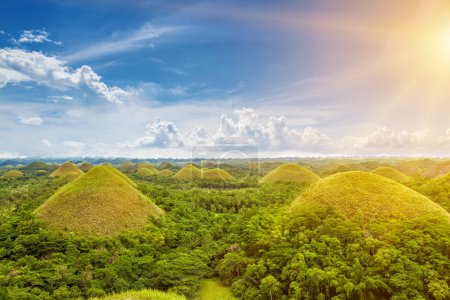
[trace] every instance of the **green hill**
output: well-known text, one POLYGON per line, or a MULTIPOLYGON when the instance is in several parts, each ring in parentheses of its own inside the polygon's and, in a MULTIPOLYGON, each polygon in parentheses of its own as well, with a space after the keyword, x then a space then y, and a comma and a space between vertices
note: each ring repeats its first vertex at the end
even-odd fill
POLYGON ((379 167, 371 171, 372 174, 374 174, 378 175, 391 179, 400 183, 406 183, 410 181, 411 181, 411 177, 410 177, 403 173, 391 167, 379 167))
POLYGON ((162 170, 159 173, 160 176, 169 177, 173 176, 174 174, 174 172, 170 170, 166 169, 162 170))
POLYGON ((161 162, 159 165, 159 169, 170 169, 174 168, 174 165, 170 162, 161 162))
POLYGON ((260 183, 264 184, 269 183, 290 182, 311 184, 321 179, 320 177, 311 171, 297 164, 290 163, 288 164, 284 164, 279 166, 275 169, 271 171, 260 180, 260 183))
POLYGON ((162 213, 160 209, 135 188, 135 183, 116 169, 108 166, 97 166, 84 175, 65 185, 35 211, 38 216, 48 223, 49 227, 54 229, 108 236, 116 235, 123 231, 140 229, 148 223, 149 218, 159 217, 162 213))
POLYGON ((53 166, 52 166, 40 161, 35 161, 26 166, 25 169, 30 170, 47 170, 47 171, 53 168, 53 166))
POLYGON ((450 171, 449 173, 428 181, 427 183, 422 186, 418 188, 418 191, 427 196, 432 200, 437 203, 449 212, 450 212, 450 171))
POLYGON ((1 176, 2 179, 14 179, 19 178, 24 176, 25 175, 21 172, 17 170, 10 170, 1 176))
POLYGON ((183 180, 200 179, 201 177, 201 169, 192 164, 186 164, 185 166, 174 175, 174 177, 178 179, 183 180))
POLYGON ((154 175, 156 174, 149 169, 147 168, 142 167, 144 168, 140 168, 136 173, 138 175, 144 177, 149 177, 154 175))
POLYGON ((54 172, 49 175, 51 177, 56 177, 63 178, 69 176, 75 176, 82 175, 83 173, 79 168, 72 163, 71 162, 67 162, 57 168, 54 172))
POLYGON ((223 170, 224 169, 216 168, 212 169, 202 168, 201 171, 201 177, 202 179, 221 180, 227 181, 234 180, 234 177, 230 175, 227 171, 223 170))
POLYGON ((425 171, 434 165, 436 162, 430 159, 417 159, 415 160, 409 160, 399 163, 397 169, 404 173, 404 174, 412 176, 413 175, 420 175, 425 171))
POLYGON ((91 170, 94 166, 90 163, 86 162, 82 164, 79 168, 79 169, 85 173, 86 173, 91 170))
POLYGON ((318 207, 333 208, 340 212, 345 218, 354 218, 359 219, 363 222, 383 221, 412 218, 427 215, 442 215, 450 219, 450 215, 441 207, 426 197, 397 182, 378 175, 357 171, 353 171, 332 175, 320 181, 313 185, 297 198, 291 205, 290 211, 293 213, 304 209, 318 207))
POLYGON ((147 162, 139 162, 141 163, 137 163, 134 168, 135 168, 136 173, 139 169, 144 168, 146 168, 152 172, 154 174, 158 174, 159 170, 154 166, 151 164, 147 162))
POLYGON ((217 168, 213 169, 203 168, 201 169, 192 164, 187 164, 179 171, 174 175, 175 178, 183 180, 199 179, 214 180, 223 180, 225 181, 234 180, 234 177, 230 175, 227 171, 217 168))
POLYGON ((130 291, 112 295, 102 298, 90 298, 90 300, 185 300, 187 299, 183 296, 172 293, 145 289, 147 290, 135 291, 130 291))
POLYGON ((131 173, 135 171, 135 163, 129 162, 128 161, 123 163, 119 166, 119 170, 122 172, 129 173, 131 173))

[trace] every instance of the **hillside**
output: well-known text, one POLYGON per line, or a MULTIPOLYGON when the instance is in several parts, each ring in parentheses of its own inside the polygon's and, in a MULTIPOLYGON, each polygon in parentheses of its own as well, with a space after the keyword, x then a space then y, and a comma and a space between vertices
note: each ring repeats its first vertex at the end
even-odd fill
POLYGON ((154 175, 156 174, 149 169, 147 168, 142 167, 144 168, 140 168, 136 173, 138 175, 144 177, 149 177, 154 175))
POLYGON ((392 219, 406 219, 426 215, 439 215, 446 216, 450 221, 450 216, 443 208, 436 204, 426 197, 394 181, 378 175, 357 171, 352 171, 333 175, 318 182, 309 188, 292 203, 290 209, 291 213, 310 207, 330 207, 335 209, 347 218, 354 218, 359 219, 364 222, 381 221, 386 221, 392 219))
POLYGON ((17 170, 10 170, 1 176, 2 179, 14 179, 19 178, 24 176, 25 175, 21 172, 17 170))
POLYGON ((67 176, 76 176, 84 174, 79 168, 72 163, 71 162, 67 162, 57 168, 54 172, 49 175, 51 177, 56 177, 63 178, 67 176))
POLYGON ((227 171, 223 170, 224 169, 216 168, 212 169, 202 168, 201 171, 201 178, 203 179, 218 180, 222 180, 227 181, 234 180, 234 177, 230 175, 227 171))
POLYGON ((94 166, 90 163, 86 162, 82 164, 79 168, 79 169, 85 173, 86 173, 91 170, 94 166))
POLYGON ((146 168, 152 172, 154 174, 158 174, 159 170, 154 166, 150 163, 146 162, 139 162, 141 163, 137 163, 134 167, 134 169, 137 173, 138 170, 142 168, 146 168))
POLYGON ((234 180, 234 177, 230 175, 227 171, 219 168, 210 169, 206 168, 201 169, 192 164, 187 164, 179 171, 174 175, 175 178, 183 180, 199 179, 212 180, 220 180, 227 181, 234 180))
POLYGON ((201 177, 201 169, 192 164, 187 164, 175 174, 174 177, 175 178, 182 180, 200 179, 201 177))
POLYGON ((390 167, 379 167, 371 171, 371 173, 374 174, 382 176, 386 178, 391 179, 400 183, 406 183, 410 181, 411 181, 411 177, 410 177, 394 168, 390 167))
POLYGON ((435 178, 446 174, 450 172, 450 160, 446 160, 448 161, 443 161, 437 162, 431 166, 428 170, 423 173, 423 177, 431 178, 435 178))
POLYGON ((170 170, 166 169, 164 169, 160 171, 159 174, 160 176, 169 177, 173 176, 174 174, 174 172, 170 170))
POLYGON ((284 164, 271 171, 260 180, 261 184, 271 183, 290 182, 311 184, 321 179, 320 177, 311 171, 299 165, 290 163, 288 164, 284 164))
POLYGON ((427 196, 432 200, 441 206, 449 212, 450 212, 450 172, 446 174, 428 181, 422 186, 418 188, 418 191, 427 196))
POLYGON ((159 217, 163 212, 131 184, 131 180, 112 167, 104 166, 97 166, 87 173, 61 188, 35 211, 38 216, 48 223, 49 227, 55 229, 109 236, 116 235, 123 231, 140 229, 148 223, 149 217, 159 217))

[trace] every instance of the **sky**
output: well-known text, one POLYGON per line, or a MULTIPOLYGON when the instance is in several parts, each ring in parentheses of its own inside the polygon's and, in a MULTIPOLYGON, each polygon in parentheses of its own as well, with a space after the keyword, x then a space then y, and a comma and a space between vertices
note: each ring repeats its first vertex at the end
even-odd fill
POLYGON ((450 156, 450 5, 448 1, 430 0, 334 1, 330 0, 308 1, 248 1, 78 0, 3 0, 0 12, 0 158, 94 156, 151 158, 166 157, 188 158, 201 148, 216 157, 231 155, 229 149, 244 156, 249 147, 261 157, 312 156, 450 156))

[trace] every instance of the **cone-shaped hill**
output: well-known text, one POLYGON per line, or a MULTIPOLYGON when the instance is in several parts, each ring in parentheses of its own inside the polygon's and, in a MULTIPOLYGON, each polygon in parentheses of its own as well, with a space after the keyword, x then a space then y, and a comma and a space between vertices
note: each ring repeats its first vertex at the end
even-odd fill
POLYGON ((406 183, 410 181, 411 181, 411 177, 410 177, 394 168, 390 167, 379 167, 371 171, 371 173, 385 177, 389 179, 391 179, 400 183, 406 183))
POLYGON ((135 171, 137 172, 139 169, 144 168, 148 169, 149 170, 154 174, 157 174, 159 171, 156 167, 151 164, 147 162, 140 162, 135 165, 135 171))
POLYGON ((311 184, 321 179, 320 177, 311 171, 297 164, 290 163, 288 164, 284 164, 278 167, 271 171, 263 177, 260 181, 261 184, 271 183, 290 182, 311 184))
POLYGON ((69 176, 77 176, 83 174, 83 172, 76 166, 72 163, 71 162, 67 162, 57 168, 54 172, 49 175, 51 177, 58 177, 63 178, 69 176))
POLYGON ((418 188, 418 191, 427 196, 432 200, 437 203, 449 212, 450 212, 450 173, 446 174, 428 181, 424 185, 418 188))
POLYGON ((146 225, 150 218, 158 218, 163 212, 139 191, 135 187, 134 182, 114 168, 107 166, 97 166, 84 175, 65 185, 36 210, 36 214, 46 222, 50 228, 104 236, 112 236, 124 231, 140 229, 146 225))
POLYGON ((176 178, 182 180, 200 179, 213 180, 221 180, 225 181, 234 180, 234 177, 230 175, 227 171, 217 168, 212 169, 204 168, 201 169, 192 164, 187 164, 173 176, 176 178))
POLYGON ((78 168, 82 171, 86 173, 91 170, 94 166, 90 163, 86 162, 84 163, 78 168))
POLYGON ((128 162, 124 162, 119 166, 119 170, 126 173, 131 173, 135 171, 135 164, 127 161, 128 162))
POLYGON ((170 170, 166 169, 162 170, 159 173, 160 176, 169 177, 173 176, 174 174, 174 172, 170 170))
POLYGON ((378 175, 357 171, 353 171, 336 174, 328 177, 316 183, 299 196, 291 205, 290 210, 291 214, 312 208, 330 208, 335 209, 348 219, 358 219, 364 224, 373 222, 406 219, 428 215, 438 215, 443 216, 450 220, 450 215, 441 207, 423 195, 418 193, 399 183, 378 175))
POLYGON ((138 175, 144 177, 149 177, 155 175, 155 173, 149 169, 143 167, 139 169, 136 173, 138 175))
POLYGON ((21 172, 17 170, 10 170, 1 176, 2 179, 14 179, 19 178, 24 176, 25 175, 21 172))

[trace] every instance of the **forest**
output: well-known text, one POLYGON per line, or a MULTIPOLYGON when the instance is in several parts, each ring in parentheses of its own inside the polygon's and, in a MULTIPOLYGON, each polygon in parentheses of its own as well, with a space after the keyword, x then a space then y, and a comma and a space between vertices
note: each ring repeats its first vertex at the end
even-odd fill
MULTIPOLYGON (((102 298, 128 291, 156 290, 191 299, 202 299, 199 293, 203 280, 216 279, 231 291, 235 299, 450 299, 450 229, 448 213, 450 200, 450 183, 448 174, 434 179, 412 174, 404 185, 369 172, 356 171, 384 180, 396 189, 402 187, 402 193, 418 194, 443 211, 435 214, 413 215, 422 208, 415 207, 407 218, 386 219, 379 213, 374 220, 358 216, 349 218, 340 206, 306 205, 299 209, 293 204, 301 194, 305 198, 318 192, 321 184, 331 184, 331 177, 354 172, 347 170, 356 167, 350 164, 329 168, 329 163, 312 160, 299 162, 309 172, 317 172, 317 183, 293 180, 260 183, 260 179, 283 162, 262 162, 254 172, 244 173, 240 164, 220 166, 236 177, 231 180, 193 178, 184 181, 172 176, 150 175, 142 176, 128 164, 116 165, 116 171, 120 170, 136 183, 136 188, 164 212, 163 216, 148 222, 143 229, 124 231, 112 236, 78 233, 72 230, 56 230, 36 214, 36 209, 63 187, 79 180, 68 176, 49 177, 48 173, 56 169, 58 165, 41 163, 38 170, 32 166, 18 166, 22 176, 0 178, 0 299, 77 299, 102 298)), ((384 163, 362 161, 358 165, 372 168, 384 163)), ((184 163, 163 166, 177 173, 184 163)), ((366 203, 360 201, 360 211, 370 210, 368 194, 366 203)), ((129 299, 166 299, 161 296, 129 299)), ((7 174, 9 167, 3 167, 2 174, 7 174)), ((331 193, 340 194, 337 186, 331 193)), ((83 175, 92 174, 96 168, 83 175)), ((297 178, 304 176, 296 172, 297 178)))

